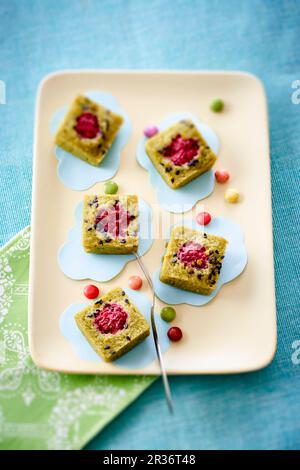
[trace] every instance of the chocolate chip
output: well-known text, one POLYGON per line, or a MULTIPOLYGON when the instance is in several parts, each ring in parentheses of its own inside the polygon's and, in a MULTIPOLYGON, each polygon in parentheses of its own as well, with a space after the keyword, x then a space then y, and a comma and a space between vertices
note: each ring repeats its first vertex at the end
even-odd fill
POLYGON ((129 341, 132 339, 128 336, 126 336, 126 339, 129 341))
POLYGON ((177 170, 175 174, 178 175, 180 174, 180 170, 177 170))
POLYGON ((90 227, 86 230, 89 231, 93 230, 93 227, 90 227))
POLYGON ((224 259, 225 257, 226 256, 221 256, 221 259, 224 259))
POLYGON ((96 302, 95 301, 95 305, 101 305, 103 302, 103 300, 101 299, 99 300, 96 302))
POLYGON ((205 232, 203 235, 204 238, 207 238, 207 234, 205 232))
POLYGON ((202 274, 198 274, 197 277, 200 281, 203 275, 202 274))
POLYGON ((214 251, 216 252, 214 253, 219 254, 219 251, 217 250, 214 251))
POLYGON ((177 258, 172 258, 171 263, 176 263, 177 262, 177 258))
POLYGON ((125 244, 126 243, 126 239, 121 239, 120 242, 121 244, 125 244))
POLYGON ((122 291, 122 296, 125 296, 126 295, 125 291, 122 291))
POLYGON ((110 346, 108 345, 103 348, 106 350, 110 349, 110 346))
POLYGON ((107 237, 105 240, 106 243, 109 243, 113 240, 109 237, 107 237))
POLYGON ((130 303, 128 299, 126 297, 125 302, 127 304, 129 304, 130 303))
POLYGON ((171 172, 172 170, 172 168, 170 167, 166 167, 165 170, 167 173, 171 172))
POLYGON ((173 182, 175 181, 173 177, 171 180, 171 183, 175 183, 173 182))
POLYGON ((99 245, 103 245, 103 241, 101 240, 99 240, 98 243, 99 245))
POLYGON ((190 270, 189 272, 188 270, 188 274, 194 274, 194 270, 190 270))
POLYGON ((93 315, 95 314, 91 313, 86 316, 89 318, 91 318, 95 316, 93 315))
POLYGON ((136 216, 134 215, 130 215, 130 220, 135 220, 136 216))

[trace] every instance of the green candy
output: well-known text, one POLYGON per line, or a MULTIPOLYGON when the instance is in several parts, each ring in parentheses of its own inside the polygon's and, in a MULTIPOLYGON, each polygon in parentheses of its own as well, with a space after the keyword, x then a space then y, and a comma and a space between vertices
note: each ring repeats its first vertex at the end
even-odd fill
POLYGON ((116 194, 118 191, 118 187, 117 183, 116 183, 112 181, 109 181, 105 183, 104 188, 105 194, 116 194))
POLYGON ((167 322, 172 322, 175 318, 176 316, 176 312, 174 308, 169 306, 167 307, 163 307, 161 310, 160 315, 163 320, 167 322))
POLYGON ((210 109, 214 112, 221 112, 223 110, 224 106, 224 102, 220 99, 216 99, 212 101, 210 105, 210 109))

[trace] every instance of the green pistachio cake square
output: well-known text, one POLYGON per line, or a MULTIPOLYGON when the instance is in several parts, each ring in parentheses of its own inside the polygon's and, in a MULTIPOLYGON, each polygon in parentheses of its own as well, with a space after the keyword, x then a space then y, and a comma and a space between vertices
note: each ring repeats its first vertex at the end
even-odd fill
POLYGON ((150 334, 150 330, 148 322, 121 288, 115 288, 103 296, 93 304, 78 312, 75 316, 75 320, 79 328, 97 354, 101 356, 105 361, 109 362, 114 360, 130 350, 143 340, 150 334))
POLYGON ((119 254, 126 254, 136 252, 138 247, 138 198, 134 195, 87 195, 84 197, 83 218, 83 224, 82 228, 83 234, 83 246, 86 252, 90 253, 119 254))
POLYGON ((217 157, 208 145, 204 138, 191 120, 183 120, 160 132, 146 142, 146 151, 153 164, 169 186, 173 189, 179 188, 185 185, 210 169, 216 161, 217 157))
POLYGON ((177 226, 173 228, 163 259, 160 275, 160 280, 164 283, 186 290, 206 295, 210 295, 216 288, 225 255, 227 240, 218 236, 201 232, 196 230, 181 226, 177 226))
POLYGON ((75 156, 97 167, 104 158, 112 144, 123 122, 123 118, 108 109, 84 96, 78 96, 72 104, 67 114, 56 135, 55 141, 58 146, 71 153, 75 156))

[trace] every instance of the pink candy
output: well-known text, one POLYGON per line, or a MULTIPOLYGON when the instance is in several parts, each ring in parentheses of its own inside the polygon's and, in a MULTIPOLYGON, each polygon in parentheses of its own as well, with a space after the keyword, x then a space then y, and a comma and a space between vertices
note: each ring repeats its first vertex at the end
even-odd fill
POLYGON ((142 286, 142 279, 138 276, 131 276, 129 279, 128 284, 131 289, 135 290, 139 290, 142 286))
POLYGON ((144 130, 144 135, 148 138, 150 138, 157 134, 159 131, 157 127, 153 125, 149 125, 151 126, 147 126, 144 130))

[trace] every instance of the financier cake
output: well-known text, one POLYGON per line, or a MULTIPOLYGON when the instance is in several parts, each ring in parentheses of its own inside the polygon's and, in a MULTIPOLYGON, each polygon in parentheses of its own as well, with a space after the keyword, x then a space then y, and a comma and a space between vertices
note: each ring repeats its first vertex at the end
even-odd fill
POLYGON ((121 288, 115 288, 99 299, 98 301, 82 310, 75 315, 75 320, 77 325, 92 347, 105 361, 109 362, 114 360, 130 350, 143 340, 150 334, 150 330, 148 322, 121 288))
POLYGON ((160 132, 146 142, 146 151, 153 164, 169 186, 173 189, 179 188, 185 185, 210 169, 216 161, 217 157, 211 149, 197 128, 191 120, 183 120, 160 132))
POLYGON ((78 96, 72 104, 66 116, 57 133, 55 141, 58 146, 71 153, 75 156, 97 167, 102 162, 113 142, 123 122, 123 118, 110 110, 84 96, 78 96))
POLYGON ((164 283, 186 290, 206 295, 210 295, 216 288, 221 270, 226 248, 227 242, 224 238, 185 227, 181 226, 177 226, 173 228, 163 259, 160 275, 160 280, 164 283))
POLYGON ((134 195, 88 195, 84 197, 83 218, 83 246, 86 252, 90 253, 105 254, 126 254, 136 252, 138 247, 138 198, 134 195))

